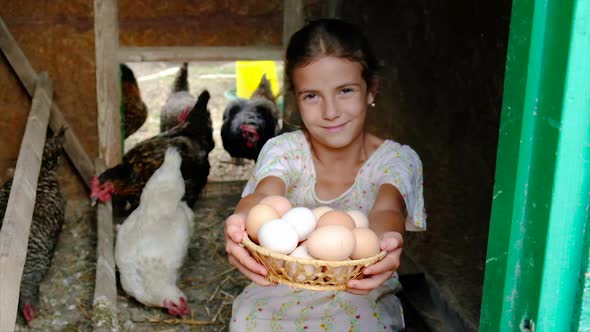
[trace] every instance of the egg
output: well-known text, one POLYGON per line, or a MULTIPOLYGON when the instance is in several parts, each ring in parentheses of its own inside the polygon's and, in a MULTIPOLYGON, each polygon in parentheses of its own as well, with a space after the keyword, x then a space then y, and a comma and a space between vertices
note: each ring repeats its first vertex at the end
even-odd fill
POLYGON ((261 226, 265 223, 271 220, 280 218, 279 213, 272 207, 268 205, 262 204, 257 204, 251 208, 247 215, 246 222, 246 231, 250 239, 258 244, 258 233, 261 226))
POLYGON ((299 241, 305 240, 309 235, 316 227, 316 220, 311 210, 305 207, 295 207, 286 212, 281 218, 286 221, 294 227, 298 235, 299 241))
MULTIPOLYGON (((293 262, 287 262, 285 266, 285 270, 289 276, 293 278, 297 274, 296 281, 304 281, 306 278, 306 276, 312 276, 316 271, 316 267, 310 264, 300 264, 293 262)), ((294 251, 290 253, 290 256, 298 258, 304 260, 312 260, 315 258, 309 254, 305 245, 299 245, 294 251)))
POLYGON ((309 236, 306 243, 307 245, 308 253, 315 258, 323 260, 342 260, 348 258, 353 252, 355 245, 355 238, 351 230, 344 226, 340 225, 326 225, 313 231, 309 236))
POLYGON ((350 257, 353 259, 359 259, 371 257, 377 255, 381 251, 379 238, 375 232, 368 228, 355 228, 352 232, 355 238, 355 247, 350 257))
POLYGON ((259 203, 260 204, 265 204, 270 206, 274 208, 281 216, 288 211, 293 207, 291 203, 286 197, 278 195, 271 195, 262 199, 259 203))
POLYGON ((336 210, 332 210, 325 213, 320 217, 317 223, 316 228, 323 227, 327 225, 340 225, 346 227, 350 230, 354 229, 356 226, 354 221, 352 217, 345 212, 336 210))
POLYGON ((298 237, 294 228, 284 220, 280 219, 274 219, 263 224, 260 228, 258 234, 260 245, 272 251, 283 254, 289 254, 298 246, 298 237))
POLYGON ((326 206, 321 206, 314 208, 312 211, 317 221, 318 220, 319 220, 322 215, 327 212, 333 210, 333 208, 326 206))
POLYGON ((362 211, 358 210, 349 210, 345 212, 350 215, 354 221, 357 228, 368 228, 369 226, 369 221, 367 217, 362 211))

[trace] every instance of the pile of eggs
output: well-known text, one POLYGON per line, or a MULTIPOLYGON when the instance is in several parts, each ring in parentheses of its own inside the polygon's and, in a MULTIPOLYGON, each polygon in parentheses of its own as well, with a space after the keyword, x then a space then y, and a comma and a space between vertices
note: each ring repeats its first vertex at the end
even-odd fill
POLYGON ((301 259, 317 259, 331 261, 337 261, 366 258, 374 256, 380 253, 380 245, 378 237, 375 232, 368 228, 368 220, 364 213, 358 210, 340 211, 324 206, 311 209, 304 207, 294 207, 284 196, 267 196, 256 205, 252 207, 247 216, 246 223, 246 230, 251 240, 274 252, 292 256, 301 259))

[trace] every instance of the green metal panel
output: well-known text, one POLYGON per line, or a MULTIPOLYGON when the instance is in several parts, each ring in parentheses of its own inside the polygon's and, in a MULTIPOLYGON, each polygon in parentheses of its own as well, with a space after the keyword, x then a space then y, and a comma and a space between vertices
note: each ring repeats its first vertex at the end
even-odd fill
POLYGON ((569 59, 566 98, 564 105, 564 119, 562 127, 562 139, 559 146, 558 157, 560 162, 557 168, 557 173, 565 178, 557 183, 562 186, 556 187, 550 223, 556 228, 549 233, 556 236, 548 239, 552 247, 548 248, 546 261, 548 265, 555 266, 560 273, 548 273, 544 276, 541 301, 540 316, 543 321, 543 326, 551 327, 551 321, 544 321, 554 318, 557 323, 567 324, 571 322, 562 322, 563 317, 574 317, 572 330, 590 331, 590 323, 587 316, 580 316, 580 310, 587 314, 590 310, 590 295, 587 291, 590 287, 590 274, 586 273, 588 268, 588 247, 589 243, 588 228, 590 208, 590 1, 578 0, 575 5, 572 26, 572 40, 569 59), (569 228, 561 228, 560 220, 572 220, 569 228), (572 277, 578 276, 586 282, 583 288, 572 277), (580 289, 584 289, 582 305, 577 302, 581 296, 580 289), (570 247, 569 251, 559 250, 560 247, 570 247), (570 308, 576 308, 575 313, 570 312, 570 308), (555 313, 553 318, 549 313, 555 313))
POLYGON ((509 331, 524 330, 547 331, 570 331, 578 274, 568 275, 563 272, 581 264, 581 236, 570 232, 582 233, 584 222, 572 222, 572 218, 580 213, 573 210, 582 203, 583 195, 567 190, 574 184, 577 192, 585 190, 583 182, 574 183, 571 174, 587 176, 588 168, 582 161, 579 145, 587 136, 587 127, 582 129, 590 111, 584 114, 582 93, 588 95, 588 74, 584 85, 576 72, 577 56, 570 53, 570 39, 574 14, 584 6, 577 4, 588 0, 548 0, 542 1, 514 0, 510 32, 494 191, 480 327, 480 331, 509 331), (575 259, 561 268, 565 256, 575 259), (564 132, 576 129, 576 134, 564 132), (562 294, 559 287, 568 288, 562 294), (570 309, 558 307, 568 304, 570 309), (573 248, 570 241, 577 243, 573 248))
POLYGON ((583 259, 584 236, 588 215, 590 184, 590 22, 590 0, 579 0, 574 2, 571 18, 566 16, 561 19, 571 21, 571 42, 567 45, 568 51, 566 76, 562 106, 562 117, 555 170, 555 181, 552 192, 545 259, 545 270, 543 274, 540 297, 537 331, 575 331, 578 321, 574 316, 578 302, 580 287, 579 278, 582 274, 585 263, 583 259))
POLYGON ((487 254, 480 324, 480 331, 499 331, 500 317, 504 307, 503 294, 510 237, 510 228, 513 211, 512 207, 515 195, 515 182, 522 125, 522 111, 524 103, 524 93, 526 85, 526 63, 528 59, 532 21, 532 1, 513 0, 513 4, 507 56, 502 110, 499 133, 499 138, 493 199, 487 254))

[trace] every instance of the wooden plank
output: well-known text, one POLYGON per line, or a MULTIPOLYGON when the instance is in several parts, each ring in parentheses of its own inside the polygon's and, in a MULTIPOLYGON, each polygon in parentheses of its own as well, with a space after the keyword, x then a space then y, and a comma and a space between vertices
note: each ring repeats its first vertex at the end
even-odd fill
POLYGON ((119 62, 164 61, 176 62, 191 61, 226 61, 249 60, 281 60, 283 57, 283 49, 279 46, 258 46, 214 47, 123 47, 119 48, 118 56, 119 62))
MULTIPOLYGON (((93 306, 94 305, 93 317, 94 331, 119 331, 119 326, 117 317, 116 294, 117 296, 116 285, 113 230, 112 206, 110 200, 104 204, 98 204, 97 209, 97 253, 96 276, 93 306)), ((106 168, 104 161, 97 159, 95 165, 98 174, 102 173, 106 168)))
POLYGON ((36 195, 36 190, 42 158, 53 92, 53 87, 46 73, 41 73, 33 98, 32 104, 20 150, 14 175, 13 182, 0 234, 0 289, 2 294, 0 298, 0 331, 13 331, 15 326, 19 295, 20 284, 27 252, 27 248, 36 195))
MULTIPOLYGON (((304 22, 303 1, 301 0, 284 0, 283 25, 283 45, 285 52, 287 48, 290 37, 303 26, 304 22)), ((300 127, 302 123, 299 113, 294 105, 296 104, 294 95, 289 89, 285 89, 283 93, 284 101, 284 110, 282 113, 282 128, 287 131, 289 131, 300 127)), ((289 87, 288 77, 285 74, 283 85, 285 87, 289 87)))
POLYGON ((117 0, 94 0, 96 67, 97 102, 98 112, 99 155, 106 163, 109 168, 121 162, 122 152, 121 122, 120 109, 121 91, 119 75, 119 63, 117 57, 119 45, 118 14, 118 7, 117 0))
POLYGON ((341 16, 341 10, 343 2, 342 0, 329 0, 328 2, 328 6, 327 10, 326 17, 335 18, 340 18, 341 16))
POLYGON ((283 44, 286 50, 289 39, 293 33, 300 29, 304 23, 303 0, 284 0, 284 10, 283 14, 284 18, 283 29, 283 44))
MULTIPOLYGON (((94 166, 72 128, 67 123, 57 104, 52 103, 49 124, 54 132, 58 131, 63 127, 68 128, 65 133, 64 139, 64 149, 88 188, 91 179, 94 174, 94 166)), ((19 46, 2 19, 0 17, 0 47, 5 56, 30 96, 33 96, 38 75, 19 46)))

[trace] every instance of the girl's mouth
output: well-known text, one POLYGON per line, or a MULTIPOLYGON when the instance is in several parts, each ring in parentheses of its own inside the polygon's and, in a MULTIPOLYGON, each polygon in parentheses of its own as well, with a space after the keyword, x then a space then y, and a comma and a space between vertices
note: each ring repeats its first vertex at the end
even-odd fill
POLYGON ((329 133, 336 133, 341 131, 344 129, 348 122, 346 122, 344 123, 339 125, 331 126, 323 126, 322 128, 326 130, 329 133))

